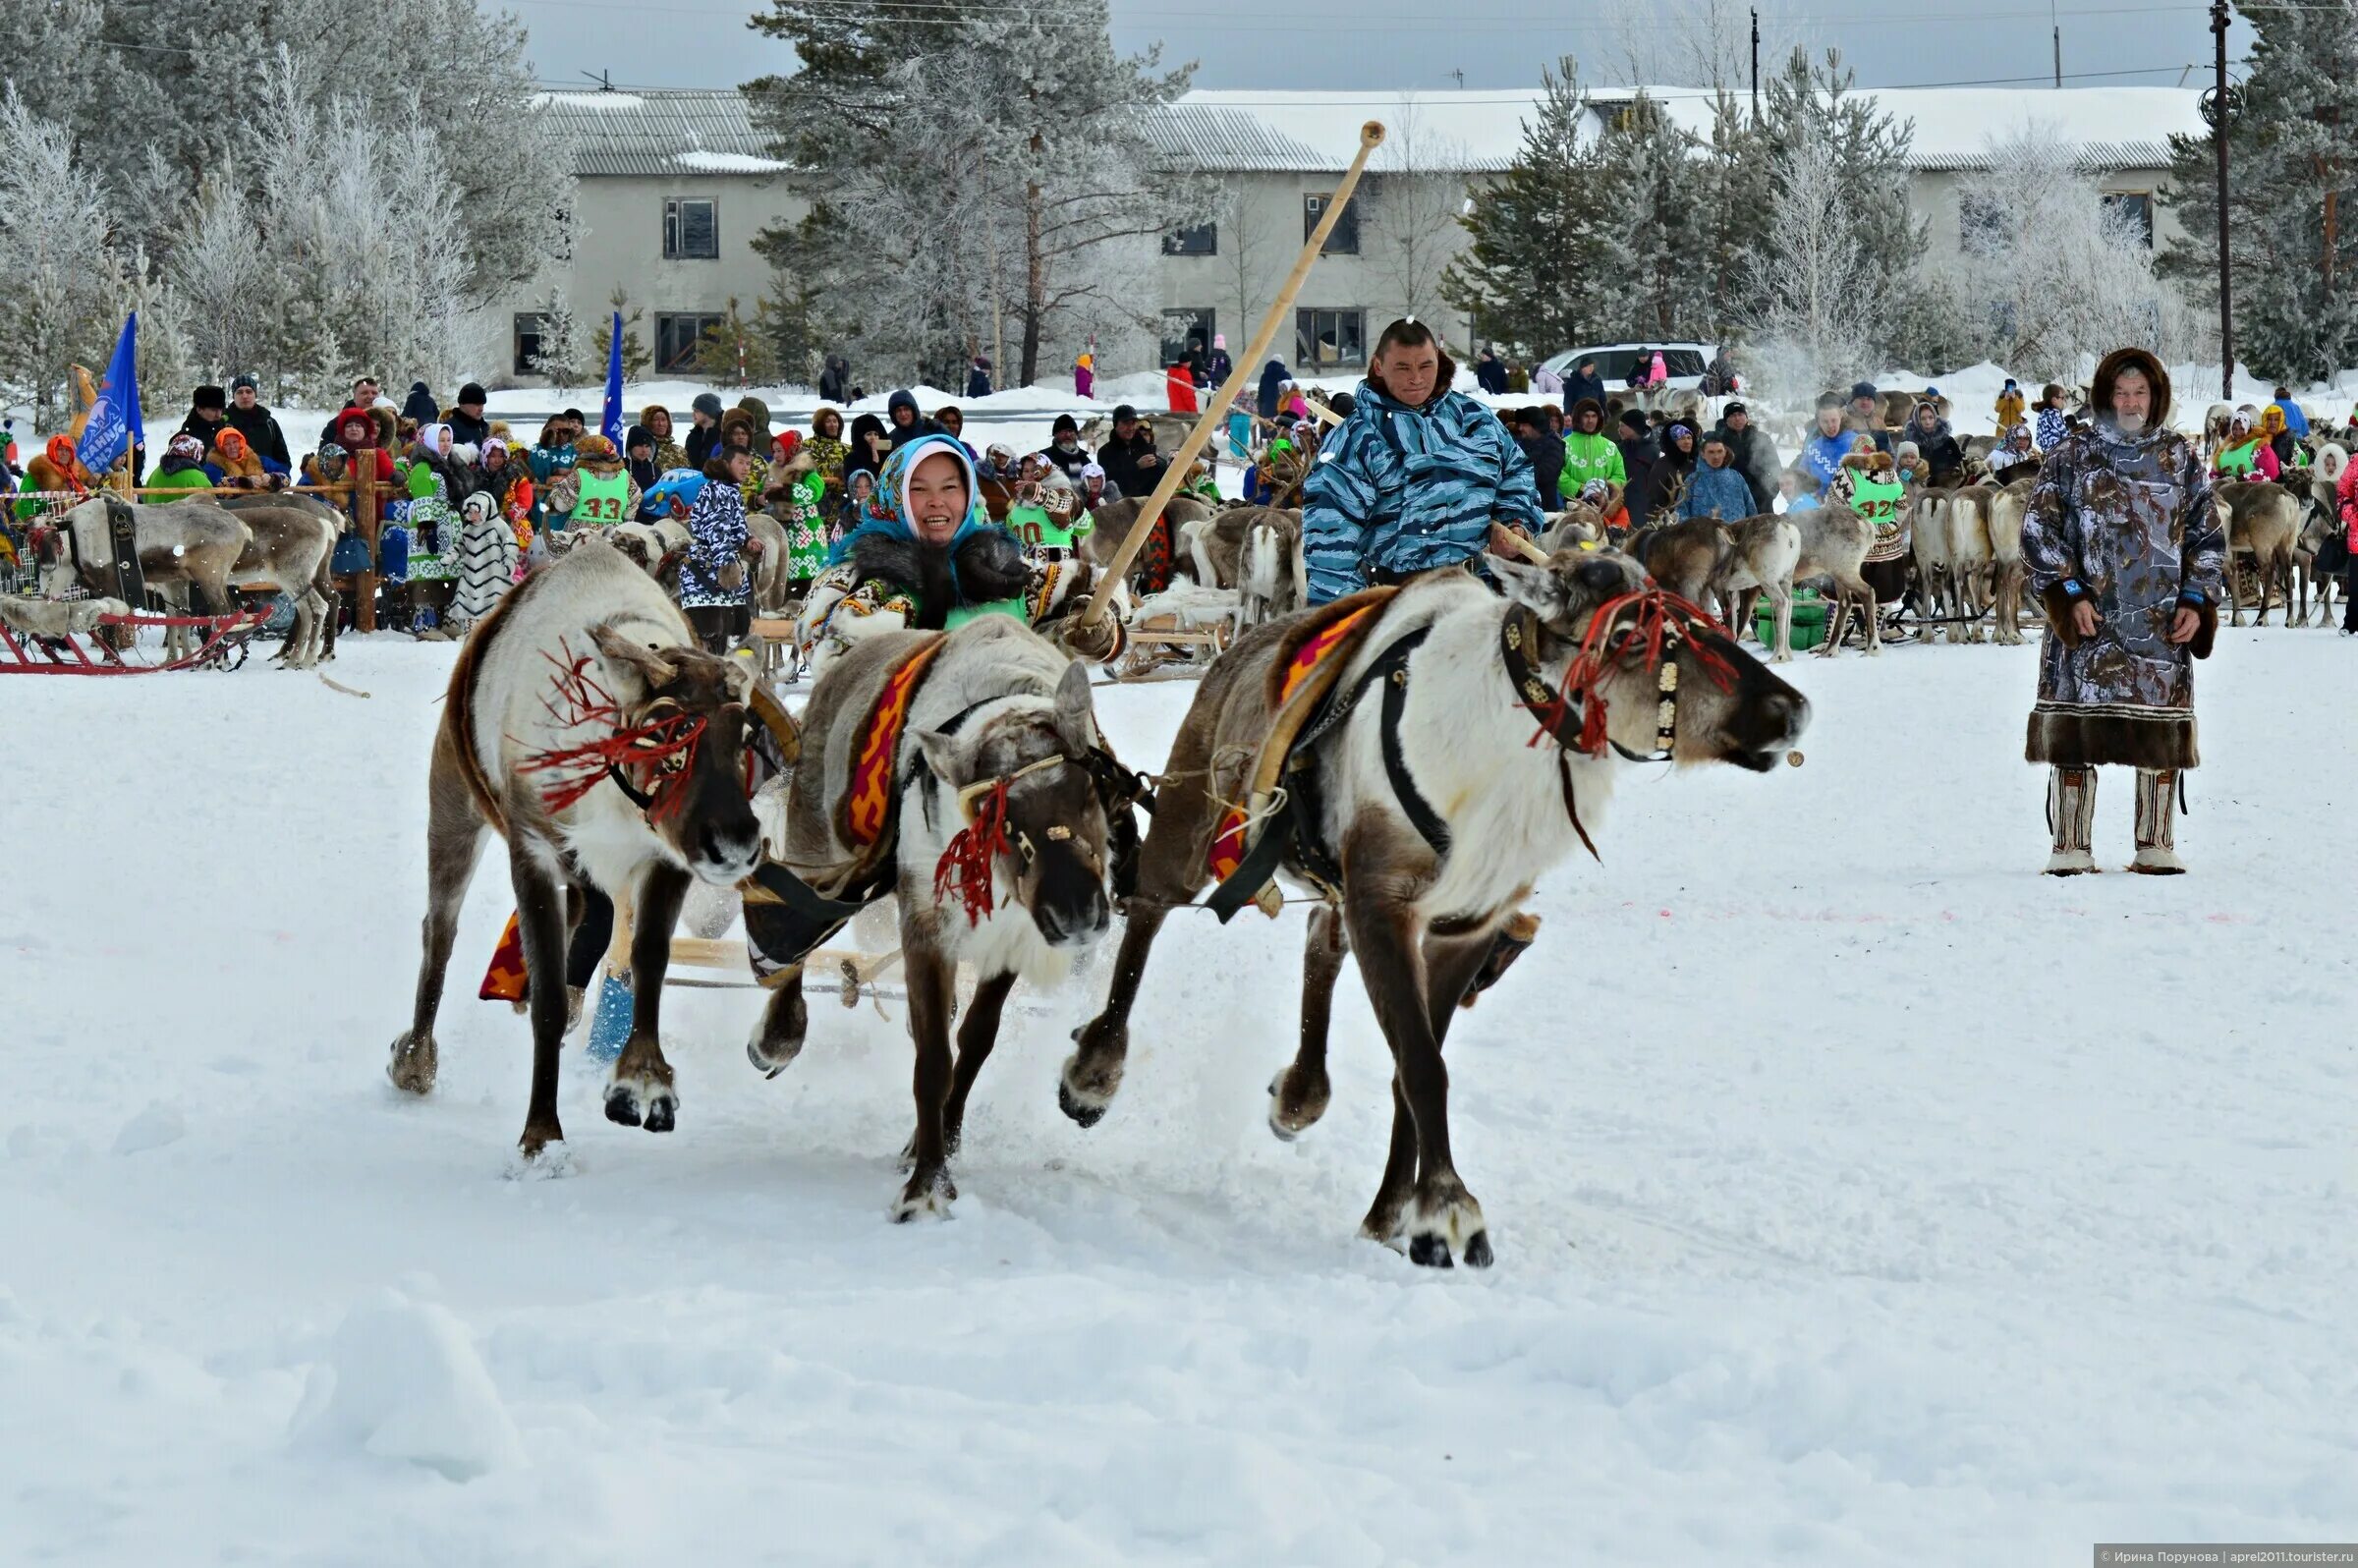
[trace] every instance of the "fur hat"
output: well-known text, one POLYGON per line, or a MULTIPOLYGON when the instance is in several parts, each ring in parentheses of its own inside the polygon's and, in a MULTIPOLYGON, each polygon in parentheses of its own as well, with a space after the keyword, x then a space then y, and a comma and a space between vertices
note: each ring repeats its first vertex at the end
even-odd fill
POLYGON ((758 427, 754 416, 741 406, 729 410, 720 416, 719 427, 725 437, 741 434, 749 444, 756 438, 766 434, 765 424, 758 427))
POLYGON ((487 401, 487 395, 484 388, 478 383, 469 382, 462 386, 456 400, 456 406, 463 407, 470 404, 481 405, 487 401))
POLYGON ((196 387, 192 396, 192 407, 200 410, 222 410, 226 408, 227 396, 223 388, 218 385, 208 384, 196 387))
POLYGON ((583 435, 574 444, 577 463, 586 467, 620 463, 621 459, 612 442, 602 434, 593 432, 583 435))
POLYGON ((2154 355, 2144 349, 2132 347, 2113 351, 2099 364, 2091 387, 2091 406, 2097 413, 2108 415, 2112 412, 2114 388, 2119 375, 2125 370, 2134 369, 2144 374, 2153 390, 2153 399, 2148 420, 2150 426, 2159 427, 2167 424, 2170 409, 2170 385, 2166 371, 2154 355))

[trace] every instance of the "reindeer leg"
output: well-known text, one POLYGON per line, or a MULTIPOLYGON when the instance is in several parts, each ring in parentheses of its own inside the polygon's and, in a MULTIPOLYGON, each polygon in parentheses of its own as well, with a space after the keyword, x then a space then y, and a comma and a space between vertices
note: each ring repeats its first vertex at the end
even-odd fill
POLYGON ((949 1027, 954 1001, 955 966, 905 922, 903 931, 904 962, 908 992, 910 1032, 916 1048, 912 1091, 918 1116, 912 1141, 913 1170, 890 1215, 897 1224, 919 1217, 946 1218, 957 1193, 948 1173, 944 1119, 953 1073, 949 1027))
POLYGON ((541 864, 533 846, 520 838, 510 840, 510 868, 528 976, 530 1012, 533 1040, 533 1060, 528 1115, 518 1148, 527 1164, 537 1161, 553 1146, 562 1146, 564 1137, 557 1108, 559 1058, 566 1023, 566 988, 562 982, 566 958, 566 928, 562 883, 541 864))
POLYGON ((1331 1088, 1325 1063, 1333 993, 1347 946, 1342 915, 1329 905, 1319 904, 1311 914, 1305 959, 1299 1042, 1296 1058, 1270 1083, 1268 1120, 1272 1133, 1282 1141, 1291 1141, 1322 1116, 1330 1101, 1331 1088))
POLYGON ((666 861, 656 860, 642 873, 631 910, 632 1030, 613 1067, 605 1099, 607 1119, 625 1126, 644 1126, 648 1132, 669 1132, 675 1128, 678 1102, 672 1071, 658 1043, 660 1001, 672 935, 692 875, 666 861))
POLYGON ((1073 1035, 1078 1046, 1063 1066, 1057 1099, 1065 1114, 1084 1127, 1094 1127, 1103 1116, 1120 1086, 1126 1062, 1128 1022, 1154 939, 1168 914, 1167 906, 1139 897, 1126 901, 1126 924, 1106 1003, 1099 1014, 1073 1035))
POLYGON ((1766 589, 1771 596, 1774 612, 1773 647, 1771 662, 1789 662, 1792 656, 1791 636, 1792 606, 1793 599, 1790 579, 1768 585, 1766 589))
POLYGON ((993 1049, 1000 1027, 1003 1008, 1016 978, 1012 972, 982 980, 959 1027, 957 1057, 947 1104, 943 1113, 943 1135, 946 1153, 952 1157, 958 1152, 968 1098, 981 1070, 993 1049))
MULTIPOLYGON (((1457 1005, 1496 931, 1486 931, 1476 953, 1462 953, 1463 938, 1449 938, 1450 974, 1427 973, 1420 922, 1396 896, 1397 878, 1378 870, 1350 878, 1362 893, 1345 899, 1344 914, 1369 998, 1390 1043, 1396 1080, 1392 1136, 1398 1143, 1398 1112, 1404 1104, 1415 1123, 1417 1177, 1394 1236, 1408 1237, 1408 1260, 1443 1269, 1458 1260, 1480 1269, 1490 1263, 1490 1235, 1450 1152, 1450 1074, 1440 1063, 1440 1034, 1435 1015, 1457 1005), (1438 991, 1428 988, 1438 978, 1438 991)), ((1367 1219, 1377 1221, 1386 1194, 1380 1190, 1367 1219)), ((1353 863, 1376 857, 1345 855, 1346 878, 1353 863)))
POLYGON ((432 1090, 439 1063, 433 1030, 465 894, 480 855, 485 829, 443 740, 438 737, 429 785, 429 810, 427 833, 427 908, 421 924, 421 960, 415 997, 412 1027, 393 1042, 385 1072, 396 1088, 421 1095, 432 1090))

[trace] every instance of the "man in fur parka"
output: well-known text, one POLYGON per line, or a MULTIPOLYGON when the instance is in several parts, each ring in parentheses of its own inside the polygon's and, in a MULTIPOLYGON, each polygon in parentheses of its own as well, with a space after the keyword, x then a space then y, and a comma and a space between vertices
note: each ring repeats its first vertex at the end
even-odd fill
POLYGON ((2051 769, 2048 806, 2054 832, 2049 874, 2067 875, 2096 870, 2090 845, 2098 766, 2109 764, 2137 769, 2134 871, 2165 875, 2185 869, 2174 852, 2172 824, 2179 773, 2198 764, 2191 661, 2209 655, 2215 639, 2225 547, 2208 477, 2191 442, 2167 426, 2171 388, 2162 364, 2142 349, 2121 349, 2098 365, 2088 425, 2067 435, 2043 463, 2022 529, 2026 577, 2048 615, 2037 700, 2029 722, 2025 756, 2051 769))

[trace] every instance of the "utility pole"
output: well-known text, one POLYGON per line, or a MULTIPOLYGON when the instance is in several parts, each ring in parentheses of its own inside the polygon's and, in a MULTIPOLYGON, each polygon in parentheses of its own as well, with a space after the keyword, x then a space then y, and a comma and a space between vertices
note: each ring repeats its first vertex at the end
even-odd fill
POLYGON ((1758 10, 1755 6, 1750 12, 1751 26, 1750 37, 1751 53, 1751 104, 1753 121, 1756 128, 1759 124, 1759 77, 1761 34, 1758 10))
POLYGON ((2057 12, 2056 0, 2050 0, 2050 21, 2053 54, 2054 88, 2060 90, 2062 84, 2059 19, 2057 12))
POLYGON ((2231 118, 2227 69, 2228 7, 2225 0, 2212 0, 2212 28, 2215 34, 2215 80, 2213 128, 2215 140, 2218 246, 2218 272, 2221 356, 2221 400, 2232 403, 2234 364, 2228 204, 2228 132, 2231 118))

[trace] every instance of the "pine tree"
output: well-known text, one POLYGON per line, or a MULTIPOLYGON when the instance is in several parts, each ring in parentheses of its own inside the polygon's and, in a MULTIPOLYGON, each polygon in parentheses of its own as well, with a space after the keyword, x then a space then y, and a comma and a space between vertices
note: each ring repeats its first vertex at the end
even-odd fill
POLYGON ((1049 0, 1031 9, 949 0, 940 5, 869 11, 826 0, 775 0, 754 26, 794 45, 802 70, 748 84, 745 89, 782 156, 807 166, 848 171, 798 229, 765 234, 764 252, 811 282, 830 331, 873 360, 897 361, 953 386, 969 354, 1013 329, 1020 381, 1035 379, 1044 352, 1112 326, 1137 330, 1151 312, 1142 306, 1158 237, 1204 211, 1208 195, 1155 167, 1142 117, 1185 89, 1189 71, 1158 72, 1156 52, 1127 58, 1113 52, 1105 0, 1049 0))
MULTIPOLYGON (((581 321, 562 291, 552 289, 538 309, 539 325, 536 351, 529 363, 532 372, 558 386, 580 386, 588 380, 589 347, 581 321)), ((626 355, 629 339, 626 327, 626 355)))
POLYGON ((1523 144, 1514 162, 1494 182, 1471 194, 1471 210, 1461 219, 1471 243, 1443 274, 1443 299, 1471 317, 1476 337, 1534 351, 1552 352, 1552 346, 1590 340, 1604 331, 1616 305, 1613 290, 1600 286, 1613 262, 1612 232, 1618 204, 1605 185, 1604 169, 1584 130, 1589 114, 1588 96, 1579 85, 1577 61, 1567 55, 1552 69, 1543 69, 1542 90, 1535 117, 1523 123, 1523 144))
MULTIPOLYGON (((2228 203, 2236 346, 2239 358, 2266 378, 2301 381, 2323 378, 2358 361, 2358 16, 2345 6, 2252 6, 2242 13, 2256 29, 2248 73, 2227 134, 2230 170, 2228 203)), ((2162 255, 2162 271, 2178 284, 2187 302, 2217 318, 2216 148, 2210 136, 2171 138, 2172 184, 2190 219, 2162 255)))
POLYGON ((609 297, 607 311, 601 313, 593 325, 591 340, 593 379, 602 384, 612 352, 614 312, 620 312, 622 321, 622 369, 626 380, 638 379, 653 362, 642 335, 643 308, 629 305, 624 290, 618 285, 609 297))
POLYGON ((1642 93, 1607 119, 1597 150, 1605 188, 1614 194, 1622 219, 1608 228, 1612 293, 1638 337, 1690 338, 1699 329, 1708 278, 1697 265, 1706 225, 1697 196, 1708 189, 1698 180, 1696 140, 1672 121, 1659 103, 1642 93))
POLYGON ((764 385, 777 381, 779 370, 774 338, 762 316, 767 302, 758 302, 754 315, 746 316, 736 296, 727 300, 725 314, 701 334, 692 364, 699 377, 716 384, 764 385))
MULTIPOLYGON (((1881 347, 1896 295, 1917 272, 1928 247, 1929 219, 1916 216, 1910 208, 1907 160, 1914 128, 1854 93, 1855 75, 1830 48, 1815 62, 1799 47, 1765 84, 1760 135, 1771 162, 1771 196, 1782 196, 1785 182, 1803 167, 1832 182, 1832 196, 1849 241, 1857 247, 1860 263, 1853 286, 1869 323, 1873 347, 1881 347)), ((1755 259, 1771 264, 1786 242, 1772 226, 1755 259)), ((1754 267, 1755 275, 1774 282, 1773 264, 1754 267)))

